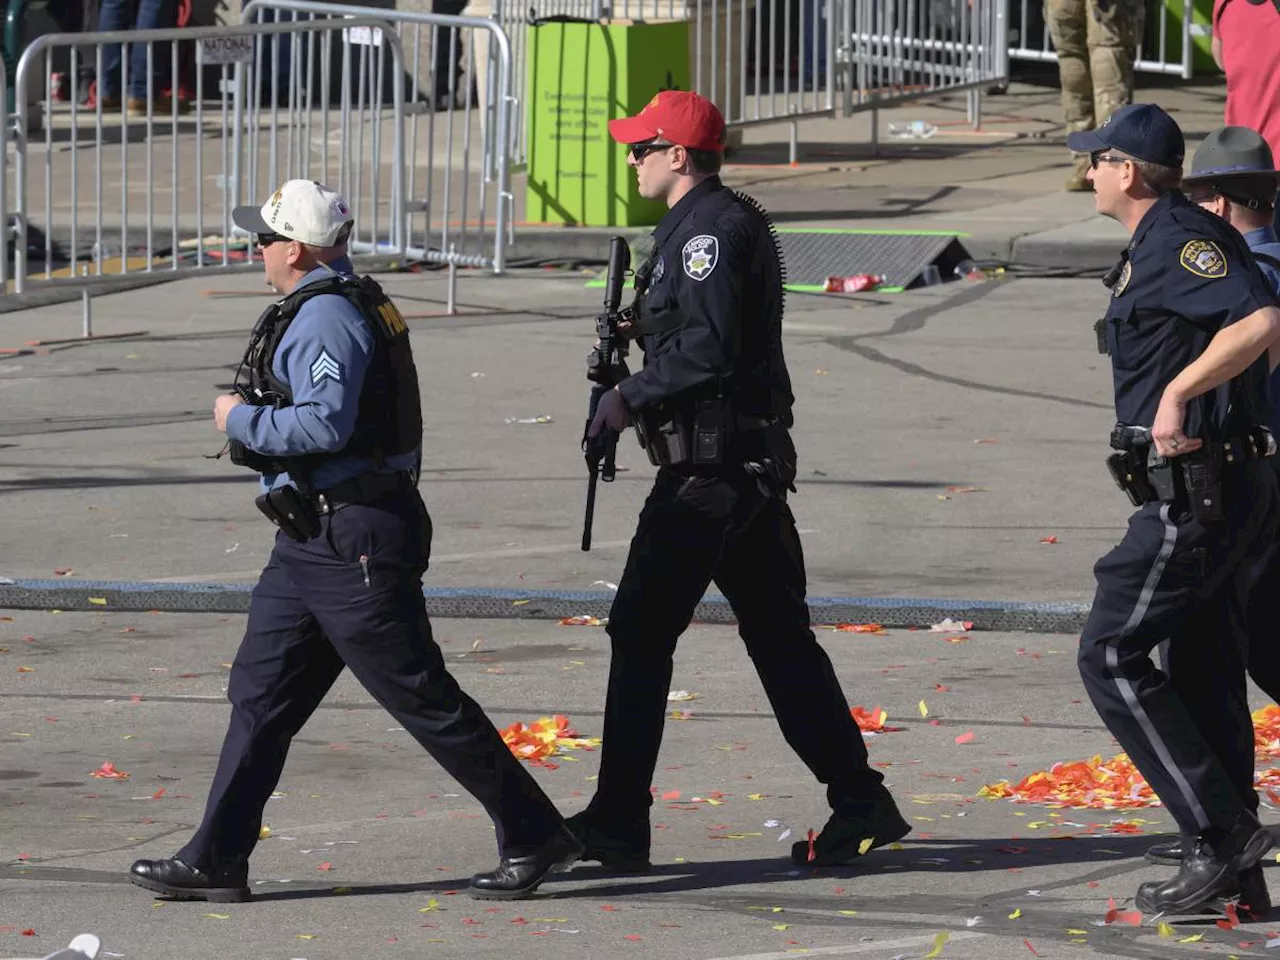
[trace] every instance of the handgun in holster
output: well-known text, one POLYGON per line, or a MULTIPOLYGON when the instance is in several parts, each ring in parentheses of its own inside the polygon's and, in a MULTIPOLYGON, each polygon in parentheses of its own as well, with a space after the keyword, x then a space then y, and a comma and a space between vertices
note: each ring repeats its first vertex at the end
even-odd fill
POLYGON ((1201 450, 1174 458, 1166 458, 1157 454, 1153 445, 1148 455, 1147 473, 1158 499, 1164 502, 1185 506, 1200 523, 1221 523, 1225 518, 1222 489, 1221 462, 1218 457, 1201 450))
POLYGON ((255 503, 261 512, 286 535, 297 542, 305 543, 319 536, 321 532, 320 516, 314 502, 289 483, 269 491, 256 498, 255 503))
POLYGON ((1110 454, 1106 461, 1107 467, 1117 485, 1126 495, 1134 506, 1139 506, 1157 499, 1155 491, 1147 476, 1146 464, 1131 449, 1110 454))

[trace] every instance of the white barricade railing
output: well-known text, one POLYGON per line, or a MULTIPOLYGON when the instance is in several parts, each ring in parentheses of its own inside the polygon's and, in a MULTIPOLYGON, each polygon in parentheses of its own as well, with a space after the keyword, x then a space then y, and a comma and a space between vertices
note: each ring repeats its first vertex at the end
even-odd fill
MULTIPOLYGON (((1133 69, 1140 72, 1168 74, 1191 80, 1193 75, 1193 37, 1197 31, 1209 29, 1193 25, 1193 0, 1183 0, 1180 23, 1173 23, 1169 6, 1162 0, 1145 0, 1144 40, 1151 39, 1153 43, 1140 43, 1133 69)), ((1013 59, 1056 62, 1057 58, 1044 16, 1043 0, 1016 0, 1013 9, 1016 19, 1011 25, 1011 42, 1009 54, 1013 59)))
MULTIPOLYGON (((519 109, 512 95, 512 55, 508 37, 499 23, 491 19, 379 9, 376 16, 393 24, 405 53, 410 82, 406 94, 406 205, 409 258, 468 266, 487 266, 501 273, 505 264, 505 250, 511 238, 513 201, 510 182, 512 119, 519 109), (450 75, 455 62, 463 65, 451 91, 427 90, 422 81, 425 72, 435 76, 436 55, 447 52, 450 75)), ((272 16, 285 23, 324 23, 330 19, 364 15, 370 8, 299 0, 250 0, 241 14, 246 22, 272 16)), ((268 102, 279 102, 274 92, 267 92, 268 102)))
MULTIPOLYGON (((532 18, 571 17, 585 20, 651 22, 688 19, 693 88, 718 104, 730 128, 784 122, 791 124, 792 156, 795 160, 796 123, 804 118, 839 117, 941 93, 968 92, 970 120, 980 122, 982 89, 1007 78, 1009 57, 1006 38, 1007 0, 801 0, 797 12, 788 3, 777 9, 762 0, 534 0, 495 0, 493 15, 511 37, 517 85, 529 74, 525 60, 525 31, 532 18)), ((514 154, 524 161, 528 147, 519 117, 514 154)), ((527 95, 517 86, 516 100, 524 101, 527 95)))
POLYGON ((24 52, 15 71, 16 117, 9 134, 15 140, 15 288, 21 293, 26 282, 28 224, 43 211, 45 280, 243 264, 251 260, 245 244, 234 238, 229 214, 237 203, 263 203, 280 181, 294 175, 327 180, 347 195, 356 217, 355 235, 364 248, 403 255, 406 246, 403 162, 403 58, 398 36, 384 20, 366 19, 39 36, 24 52), (74 77, 80 63, 93 63, 102 80, 105 47, 121 44, 120 104, 54 108, 51 93, 55 57, 66 57, 74 77), (258 97, 246 105, 247 92, 261 93, 262 58, 267 47, 279 52, 282 42, 297 54, 288 93, 290 113, 282 129, 272 103, 268 119, 258 97), (167 45, 168 77, 179 77, 180 49, 196 63, 195 103, 160 100, 156 45, 167 45), (129 47, 146 43, 145 97, 128 96, 129 47), (384 107, 381 83, 369 92, 369 70, 390 60, 390 104, 384 107), (28 118, 43 108, 43 144, 27 141, 28 118), (54 237, 67 252, 68 266, 53 270, 54 237), (216 77, 215 99, 207 98, 206 70, 216 77), (205 236, 209 225, 219 231, 215 239, 205 236))

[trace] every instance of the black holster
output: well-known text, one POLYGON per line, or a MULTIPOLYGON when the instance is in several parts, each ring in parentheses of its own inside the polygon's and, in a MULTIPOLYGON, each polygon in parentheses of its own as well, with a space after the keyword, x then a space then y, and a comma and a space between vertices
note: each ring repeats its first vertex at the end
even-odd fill
POLYGON ((1141 506, 1146 503, 1159 499, 1148 477, 1145 450, 1141 454, 1136 450, 1124 450, 1110 454, 1106 461, 1108 469, 1117 485, 1126 495, 1134 506, 1141 506))
POLYGON ((313 501, 301 493, 292 485, 286 484, 258 496, 255 502, 260 511, 289 537, 297 542, 307 542, 320 535, 321 529, 319 513, 313 501))
POLYGON ((634 418, 639 441, 654 466, 673 466, 685 464, 706 465, 720 464, 724 459, 726 438, 726 412, 723 397, 718 396, 687 404, 662 404, 640 410, 634 418))
POLYGON ((1183 506, 1188 509, 1198 521, 1205 524, 1222 522, 1225 518, 1222 484, 1223 459, 1215 451, 1202 449, 1171 459, 1158 456, 1153 446, 1148 453, 1147 473, 1158 500, 1183 506))

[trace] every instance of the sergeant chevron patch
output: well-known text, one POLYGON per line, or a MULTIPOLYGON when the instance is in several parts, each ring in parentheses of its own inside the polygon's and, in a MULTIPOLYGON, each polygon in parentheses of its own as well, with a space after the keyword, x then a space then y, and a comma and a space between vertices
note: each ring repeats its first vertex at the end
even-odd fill
POLYGON ((342 383, 342 367, 326 350, 322 350, 321 354, 310 367, 310 372, 313 386, 318 384, 323 380, 327 378, 338 384, 342 383))

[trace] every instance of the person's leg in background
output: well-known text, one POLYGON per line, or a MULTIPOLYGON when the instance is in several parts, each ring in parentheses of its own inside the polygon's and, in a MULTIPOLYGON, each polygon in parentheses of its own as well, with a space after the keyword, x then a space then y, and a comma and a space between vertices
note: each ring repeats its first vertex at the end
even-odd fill
MULTIPOLYGON (((451 102, 456 106, 464 101, 465 91, 458 89, 458 81, 463 72, 461 66, 467 34, 448 27, 440 27, 435 30, 435 47, 432 53, 432 81, 430 101, 436 111, 447 109, 451 102)), ((432 13, 461 16, 467 5, 467 0, 432 0, 432 13)))
MULTIPOLYGON (((104 109, 118 108, 120 104, 121 88, 121 46, 117 44, 104 44, 102 74, 98 79, 98 97, 104 109)), ((108 32, 125 30, 133 26, 133 3, 129 0, 102 0, 99 6, 98 25, 101 32, 108 32)))
MULTIPOLYGON (((131 46, 128 91, 128 106, 131 111, 146 112, 148 96, 148 45, 151 49, 151 100, 157 113, 170 110, 170 100, 166 92, 170 87, 172 71, 172 45, 166 42, 136 43, 131 46)), ((136 28, 140 30, 171 28, 176 26, 176 0, 138 0, 136 28)))
MULTIPOLYGON (((1090 68, 1086 0, 1045 0, 1045 18, 1058 58, 1062 106, 1067 133, 1092 129, 1096 122, 1094 111, 1094 84, 1090 68)), ((1091 187, 1086 178, 1089 160, 1088 155, 1077 155, 1073 172, 1066 182, 1067 191, 1089 191, 1091 187)))
POLYGON ((1090 0, 1088 7, 1087 35, 1094 100, 1094 114, 1097 122, 1103 122, 1118 109, 1132 102, 1134 87, 1134 63, 1145 20, 1145 10, 1142 0, 1090 0))

